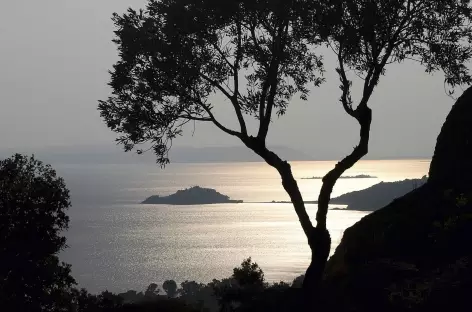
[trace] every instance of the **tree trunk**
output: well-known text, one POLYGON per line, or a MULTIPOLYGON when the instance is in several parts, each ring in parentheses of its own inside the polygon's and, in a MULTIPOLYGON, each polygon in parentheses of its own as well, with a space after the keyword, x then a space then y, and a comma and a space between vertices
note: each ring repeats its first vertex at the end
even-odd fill
POLYGON ((337 163, 335 167, 323 177, 322 182, 323 182, 318 201, 318 209, 316 217, 317 227, 321 230, 326 228, 326 222, 329 202, 331 198, 331 194, 335 184, 339 178, 346 170, 350 168, 368 153, 368 145, 370 132, 370 128, 372 117, 372 113, 370 108, 366 106, 362 106, 362 109, 358 108, 355 115, 360 125, 360 140, 358 145, 354 149, 352 153, 337 163))
POLYGON ((290 165, 286 162, 282 162, 282 163, 277 170, 278 170, 282 180, 282 185, 284 189, 289 196, 296 212, 305 235, 309 238, 313 230, 313 226, 309 217, 306 211, 305 204, 297 183, 292 173, 290 165))
POLYGON ((303 198, 299 190, 298 185, 292 173, 290 164, 288 162, 284 161, 277 155, 265 147, 265 145, 258 141, 256 138, 251 137, 248 139, 243 141, 246 145, 248 147, 261 157, 271 166, 277 170, 282 180, 282 185, 290 198, 303 230, 308 239, 313 227, 313 226, 306 210, 303 198))
POLYGON ((309 243, 312 253, 312 261, 307 271, 304 282, 303 287, 308 296, 319 294, 319 288, 323 275, 324 270, 328 259, 331 246, 331 238, 326 226, 328 207, 332 191, 336 182, 345 171, 350 168, 368 152, 368 147, 370 128, 372 116, 371 109, 366 106, 364 106, 357 111, 356 118, 361 126, 360 133, 360 140, 359 145, 355 147, 353 152, 341 161, 329 172, 324 177, 322 186, 318 200, 318 209, 316 217, 317 225, 309 236, 309 243))
POLYGON ((329 232, 327 229, 321 230, 318 228, 313 228, 308 238, 308 242, 311 250, 311 263, 306 271, 303 283, 303 292, 306 309, 311 310, 320 305, 322 300, 320 287, 326 263, 329 255, 331 244, 331 240, 329 232))
POLYGON ((306 272, 303 284, 304 304, 308 310, 312 309, 319 302, 320 296, 320 283, 322 279, 325 266, 329 255, 331 244, 331 240, 329 232, 326 227, 324 222, 324 226, 314 228, 306 211, 304 201, 292 172, 291 167, 289 163, 281 159, 274 153, 270 151, 264 146, 259 144, 257 140, 247 140, 246 145, 254 151, 279 172, 284 189, 290 197, 292 203, 296 212, 303 230, 307 238, 311 251, 311 262, 306 272))

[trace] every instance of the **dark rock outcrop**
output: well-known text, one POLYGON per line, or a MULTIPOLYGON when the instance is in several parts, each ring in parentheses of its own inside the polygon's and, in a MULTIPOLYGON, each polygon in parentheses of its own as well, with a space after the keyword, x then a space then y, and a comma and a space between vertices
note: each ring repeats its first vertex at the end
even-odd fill
POLYGON ((444 124, 438 137, 434 155, 430 166, 429 179, 431 183, 434 183, 446 188, 462 189, 466 191, 472 189, 472 88, 468 88, 457 101, 453 107, 444 124))
POLYGON ((472 193, 470 193, 472 178, 472 150, 469 142, 472 142, 472 89, 469 88, 459 99, 452 109, 439 135, 432 163, 428 182, 422 186, 367 216, 345 231, 343 238, 327 266, 324 283, 331 308, 337 311, 435 311, 439 310, 470 311, 470 289, 472 289, 472 245, 470 241, 472 234, 472 193))

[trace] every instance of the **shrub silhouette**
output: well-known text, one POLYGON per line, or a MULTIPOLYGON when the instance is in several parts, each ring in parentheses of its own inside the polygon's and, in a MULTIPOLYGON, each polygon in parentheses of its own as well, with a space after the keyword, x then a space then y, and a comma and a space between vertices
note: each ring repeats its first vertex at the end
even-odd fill
POLYGON ((177 295, 177 285, 175 281, 173 280, 166 280, 163 284, 163 288, 166 293, 168 297, 173 298, 177 295))
POLYGON ((62 178, 58 177, 52 167, 44 164, 34 158, 16 154, 10 158, 0 161, 0 296, 2 307, 7 311, 53 311, 61 308, 64 296, 75 282, 70 273, 70 265, 60 262, 56 255, 66 247, 66 238, 60 233, 68 228, 69 219, 66 214, 66 209, 70 207, 69 192, 62 178))

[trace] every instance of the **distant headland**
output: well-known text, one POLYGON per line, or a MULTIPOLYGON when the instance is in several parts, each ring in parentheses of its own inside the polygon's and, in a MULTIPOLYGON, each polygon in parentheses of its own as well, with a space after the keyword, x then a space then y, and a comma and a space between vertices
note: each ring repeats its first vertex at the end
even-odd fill
POLYGON ((404 195, 426 183, 427 179, 426 176, 420 179, 407 179, 402 181, 390 182, 381 182, 363 190, 347 193, 335 198, 331 199, 330 204, 334 204, 347 205, 347 210, 372 211, 377 210, 387 205, 395 199, 404 195))
POLYGON ((196 186, 183 190, 179 190, 175 193, 167 196, 152 195, 145 200, 141 204, 157 204, 180 205, 198 205, 209 204, 232 203, 242 203, 242 200, 232 200, 227 196, 220 193, 213 189, 209 188, 204 188, 197 186, 196 186))
MULTIPOLYGON (((342 176, 338 179, 364 179, 373 178, 377 178, 376 176, 372 176, 363 174, 359 175, 351 176, 342 176)), ((323 177, 318 177, 312 176, 314 177, 305 177, 300 179, 323 179, 323 177)))
MULTIPOLYGON (((334 208, 330 210, 346 210, 369 211, 375 211, 385 206, 390 203, 395 199, 402 196, 419 187, 428 181, 425 175, 422 179, 407 179, 402 181, 388 182, 381 182, 363 190, 350 192, 331 199, 329 204, 347 205, 347 208, 334 208)), ((270 203, 291 203, 287 201, 273 201, 270 203)), ((317 201, 306 201, 305 204, 317 204, 317 201)))

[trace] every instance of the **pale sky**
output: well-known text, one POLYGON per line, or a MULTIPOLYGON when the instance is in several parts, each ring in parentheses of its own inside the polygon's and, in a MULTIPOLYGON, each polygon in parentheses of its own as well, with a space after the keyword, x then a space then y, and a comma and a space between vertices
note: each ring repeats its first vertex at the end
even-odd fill
MULTIPOLYGON (((116 46, 111 42, 114 28, 110 18, 113 12, 123 13, 129 5, 137 9, 144 5, 145 0, 5 0, 0 3, 0 141, 2 148, 37 148, 47 146, 78 146, 82 145, 113 146, 115 136, 102 121, 97 110, 97 100, 106 99, 110 92, 106 84, 110 78, 107 72, 117 60, 116 46)), ((442 72, 430 77, 417 65, 409 63, 387 67, 387 75, 383 77, 370 102, 374 116, 371 133, 370 158, 379 158, 432 155, 436 138, 453 102, 444 92, 442 72)), ((338 100, 340 95, 338 79, 334 72, 333 55, 325 55, 328 82, 313 91, 307 102, 296 99, 291 104, 286 115, 272 125, 269 137, 269 144, 293 147, 316 157, 336 159, 352 151, 358 140, 358 124, 345 114, 338 100)), ((238 141, 219 131, 212 125, 197 124, 194 137, 189 134, 174 143, 179 146, 190 146, 241 145, 238 141)), ((233 109, 222 101, 217 104, 217 115, 225 124, 234 125, 233 109)))

